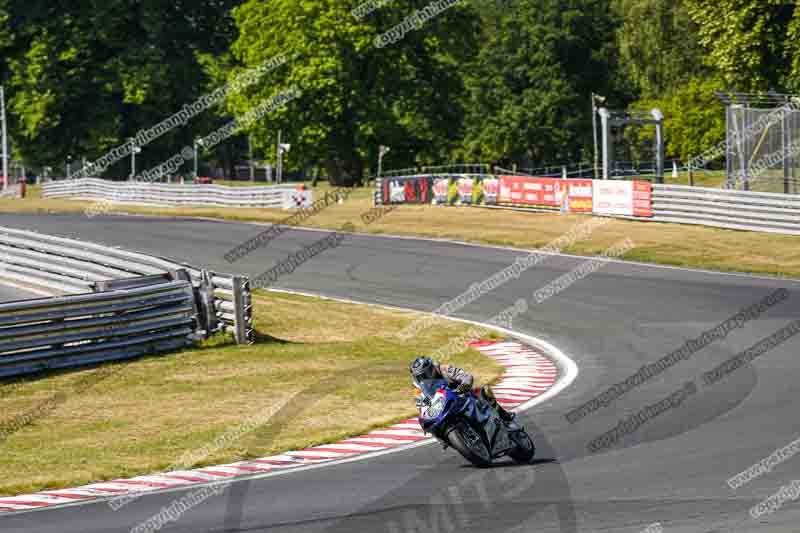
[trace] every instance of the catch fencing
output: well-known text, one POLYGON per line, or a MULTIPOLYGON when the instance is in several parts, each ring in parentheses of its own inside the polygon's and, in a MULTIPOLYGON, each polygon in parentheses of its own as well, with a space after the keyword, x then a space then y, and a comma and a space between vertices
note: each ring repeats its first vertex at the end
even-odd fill
POLYGON ((641 220, 701 225, 732 229, 800 235, 800 195, 783 194, 655 184, 645 181, 570 179, 513 175, 420 175, 388 177, 376 180, 375 204, 429 204, 449 206, 475 206, 500 209, 581 213, 641 220))
POLYGON ((306 207, 313 202, 313 193, 309 190, 302 190, 289 186, 246 186, 236 187, 213 185, 170 185, 131 181, 119 183, 93 178, 52 181, 42 185, 42 198, 75 198, 170 207, 195 205, 201 206, 259 208, 289 208, 306 207))
POLYGON ((772 97, 739 95, 731 96, 720 94, 726 106, 726 166, 728 181, 728 188, 735 189, 781 192, 788 194, 800 192, 800 110, 796 99, 788 95, 776 95, 772 97))
POLYGON ((253 343, 254 333, 249 278, 212 272, 162 258, 94 243, 11 228, 3 228, 0 232, 0 280, 47 295, 71 295, 112 290, 122 290, 158 279, 166 274, 191 284, 198 312, 198 331, 203 337, 222 330, 234 334, 238 344, 253 343))

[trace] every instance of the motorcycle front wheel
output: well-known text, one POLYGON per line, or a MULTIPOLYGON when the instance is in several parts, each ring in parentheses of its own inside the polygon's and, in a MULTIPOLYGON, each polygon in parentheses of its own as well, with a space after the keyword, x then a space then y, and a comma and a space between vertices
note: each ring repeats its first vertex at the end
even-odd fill
POLYGON ((460 423, 448 432, 448 439, 452 447, 456 449, 459 453, 476 466, 481 467, 487 467, 491 465, 491 454, 480 436, 472 427, 465 423, 460 423))
POLYGON ((520 430, 511 435, 511 438, 516 445, 508 454, 515 462, 523 464, 530 463, 534 457, 535 453, 535 447, 531 438, 524 430, 520 430))

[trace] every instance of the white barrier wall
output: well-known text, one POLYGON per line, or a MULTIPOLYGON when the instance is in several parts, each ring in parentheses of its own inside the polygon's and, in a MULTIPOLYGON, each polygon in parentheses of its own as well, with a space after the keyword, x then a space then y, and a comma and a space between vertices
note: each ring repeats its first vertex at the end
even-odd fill
POLYGON ((227 207, 277 208, 291 209, 310 206, 313 201, 313 192, 309 190, 298 191, 294 186, 251 186, 234 187, 214 185, 168 185, 139 182, 113 182, 105 180, 86 178, 88 179, 55 181, 44 184, 41 195, 45 198, 76 198, 100 200, 125 203, 135 203, 162 206, 193 205, 227 207))
POLYGON ((738 191, 671 185, 653 185, 653 202, 654 220, 666 222, 697 224, 725 228, 800 235, 800 195, 738 191))

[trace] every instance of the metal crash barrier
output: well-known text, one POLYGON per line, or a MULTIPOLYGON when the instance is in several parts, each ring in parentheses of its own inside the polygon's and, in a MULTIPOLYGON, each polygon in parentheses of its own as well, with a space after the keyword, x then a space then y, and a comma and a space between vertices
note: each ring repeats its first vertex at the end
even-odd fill
POLYGON ((126 359, 185 347, 197 340, 197 309, 191 284, 186 281, 167 281, 139 287, 87 294, 39 299, 0 304, 0 377, 8 377, 44 371, 126 359))
POLYGON ((222 331, 232 334, 239 345, 255 342, 249 278, 202 270, 166 259, 94 243, 3 227, 0 231, 0 281, 50 297, 0 304, 0 376, 123 358, 180 347, 222 331))

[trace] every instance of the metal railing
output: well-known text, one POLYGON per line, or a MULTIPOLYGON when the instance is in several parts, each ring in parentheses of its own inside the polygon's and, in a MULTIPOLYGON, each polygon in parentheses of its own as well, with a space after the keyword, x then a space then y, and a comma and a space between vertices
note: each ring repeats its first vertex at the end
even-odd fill
POLYGON ((119 290, 78 295, 22 301, 0 304, 0 377, 16 376, 49 370, 67 368, 131 358, 185 347, 195 341, 198 320, 192 285, 186 281, 176 280, 119 290))
POLYGON ((198 205, 203 206, 269 208, 282 208, 288 205, 292 195, 296 194, 296 188, 292 186, 248 186, 234 187, 214 185, 166 185, 132 181, 120 183, 97 179, 87 178, 76 180, 51 181, 42 185, 42 198, 81 198, 123 203, 134 203, 164 206, 198 205))
POLYGON ((683 186, 653 184, 653 220, 658 221, 704 225, 725 228, 800 235, 800 195, 740 191, 683 186))
POLYGON ((253 341, 253 322, 247 278, 211 272, 160 257, 70 238, 47 235, 25 230, 3 228, 0 232, 0 281, 5 280, 22 287, 53 295, 79 294, 95 290, 107 281, 185 271, 187 278, 192 284, 201 307, 201 328, 209 334, 221 330, 234 333, 237 343, 245 344, 253 341))

